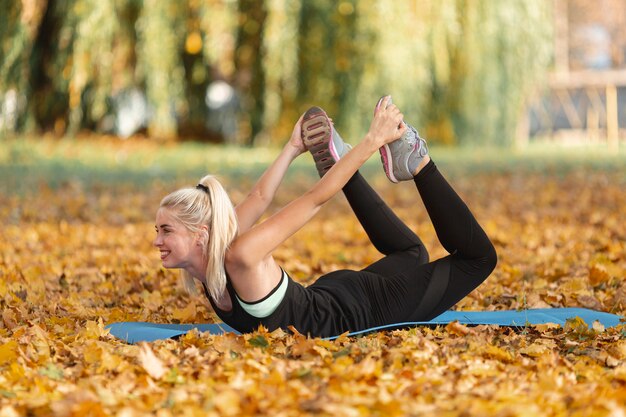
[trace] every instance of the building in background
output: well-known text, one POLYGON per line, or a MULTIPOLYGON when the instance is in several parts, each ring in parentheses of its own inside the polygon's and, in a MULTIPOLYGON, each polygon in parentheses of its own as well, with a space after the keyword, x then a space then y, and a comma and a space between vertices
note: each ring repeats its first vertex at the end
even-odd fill
POLYGON ((520 143, 522 147, 529 139, 548 138, 567 144, 584 144, 603 143, 616 152, 620 143, 626 139, 626 4, 623 0, 554 0, 554 68, 548 79, 547 88, 530 101, 528 117, 520 133, 520 143))

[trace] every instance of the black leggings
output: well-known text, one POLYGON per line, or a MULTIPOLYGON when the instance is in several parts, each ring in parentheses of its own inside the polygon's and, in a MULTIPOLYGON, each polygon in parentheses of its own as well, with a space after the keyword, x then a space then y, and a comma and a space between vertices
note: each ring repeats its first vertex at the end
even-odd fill
POLYGON ((372 243, 385 256, 362 270, 379 275, 381 279, 365 280, 359 284, 368 296, 376 321, 382 324, 429 320, 443 313, 467 295, 487 278, 495 267, 497 260, 496 252, 491 242, 466 205, 448 183, 431 160, 418 174, 414 180, 441 244, 451 254, 430 263, 427 251, 419 237, 400 220, 358 172, 348 182, 343 189, 349 203, 372 243))

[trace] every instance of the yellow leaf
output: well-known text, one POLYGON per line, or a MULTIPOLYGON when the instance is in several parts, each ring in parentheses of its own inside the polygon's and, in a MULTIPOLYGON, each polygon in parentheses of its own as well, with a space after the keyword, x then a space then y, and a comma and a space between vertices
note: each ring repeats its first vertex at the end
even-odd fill
POLYGON ((11 330, 15 328, 17 325, 17 320, 16 315, 14 311, 8 308, 2 312, 2 319, 6 327, 11 330))
POLYGON ((147 343, 142 343, 140 347, 140 351, 138 357, 141 365, 148 374, 152 377, 156 379, 160 379, 167 371, 164 366, 162 362, 154 353, 150 347, 147 343))
POLYGON ((504 362, 512 362, 513 358, 509 352, 497 346, 490 345, 485 349, 483 351, 483 355, 489 358, 495 359, 504 362))
POLYGON ((328 340, 320 339, 316 339, 316 344, 329 350, 336 350, 336 344, 328 340))
POLYGON ((314 339, 310 339, 305 337, 301 335, 297 335, 293 337, 295 338, 294 342, 290 345, 290 349, 289 351, 292 356, 302 358, 311 355, 315 353, 314 347, 316 347, 314 339))
POLYGON ((103 349, 102 354, 101 366, 100 366, 99 370, 120 370, 120 366, 123 361, 121 357, 117 355, 110 353, 103 349))
POLYGON ((567 332, 573 332, 583 334, 583 335, 589 333, 589 328, 585 321, 581 317, 575 316, 577 317, 571 318, 566 320, 566 323, 563 329, 567 332))
POLYGON ((548 351, 548 348, 544 345, 536 343, 534 343, 524 348, 520 349, 520 353, 521 353, 528 356, 534 357, 538 357, 542 355, 548 351))
POLYGON ((460 336, 465 336, 471 333, 473 333, 473 330, 462 324, 461 324, 457 321, 453 321, 448 324, 445 328, 449 333, 454 334, 460 336))
POLYGON ((18 345, 17 342, 12 340, 0 346, 0 366, 8 362, 14 361, 17 357, 17 349, 18 345))
POLYGON ((7 379, 7 380, 15 383, 19 382, 24 378, 25 372, 24 367, 17 362, 13 362, 5 372, 4 375, 7 379))
POLYGON ((83 352, 83 357, 86 363, 91 364, 95 364, 101 360, 102 353, 102 349, 93 341, 87 341, 92 343, 86 343, 83 352))
POLYGON ((174 309, 172 313, 172 317, 182 323, 194 321, 196 317, 196 303, 190 302, 185 308, 181 309, 174 309))
POLYGON ((104 335, 108 333, 108 330, 105 330, 102 318, 100 318, 96 321, 90 320, 86 322, 84 331, 82 333, 86 338, 91 339, 97 339, 104 335))
POLYGON ((556 329, 562 327, 558 324, 554 323, 545 323, 541 324, 536 324, 531 327, 533 327, 538 331, 542 333, 544 333, 552 329, 556 329))
POLYGON ((212 346, 217 352, 224 353, 234 352, 235 353, 241 352, 245 346, 245 341, 243 337, 236 335, 232 333, 227 333, 215 337, 212 346))
POLYGON ((552 340, 548 339, 538 339, 530 345, 521 349, 520 348, 520 353, 529 356, 534 357, 538 357, 550 351, 556 347, 556 343, 552 340))
POLYGON ((594 287, 607 282, 611 279, 611 275, 608 272, 606 266, 602 264, 596 263, 590 267, 589 274, 589 280, 590 284, 594 287))

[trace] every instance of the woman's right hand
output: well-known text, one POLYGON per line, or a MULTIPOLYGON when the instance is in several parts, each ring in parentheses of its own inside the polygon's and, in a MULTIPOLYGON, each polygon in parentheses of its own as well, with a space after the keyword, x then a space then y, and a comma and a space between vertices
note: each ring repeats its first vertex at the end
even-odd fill
POLYGON ((302 139, 302 123, 304 114, 299 118, 294 127, 288 144, 295 148, 296 156, 306 152, 306 148, 302 139))
POLYGON ((377 148, 394 141, 401 137, 407 128, 403 121, 403 115, 395 104, 388 105, 391 96, 387 96, 383 100, 381 104, 376 111, 368 132, 365 137, 374 142, 377 148))

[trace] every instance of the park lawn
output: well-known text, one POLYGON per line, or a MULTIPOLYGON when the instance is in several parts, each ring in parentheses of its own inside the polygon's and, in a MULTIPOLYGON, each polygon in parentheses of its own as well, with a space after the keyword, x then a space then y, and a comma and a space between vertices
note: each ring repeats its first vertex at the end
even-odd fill
MULTIPOLYGON (((122 416, 227 415, 444 415, 448 416, 489 415, 620 415, 626 411, 626 326, 608 329, 573 321, 564 328, 545 325, 512 329, 483 326, 468 328, 457 323, 435 329, 423 328, 328 341, 263 329, 245 336, 212 336, 192 332, 183 338, 130 346, 108 335, 103 325, 114 321, 207 322, 216 320, 203 297, 186 295, 175 272, 162 269, 152 246, 154 213, 161 196, 179 186, 192 186, 207 172, 218 174, 237 203, 278 150, 229 148, 194 143, 159 144, 145 140, 120 141, 104 138, 94 140, 19 139, 4 142, 0 150, 0 349, 0 415, 118 415, 122 416)), ((497 247, 499 262, 490 279, 455 307, 466 310, 491 310, 548 307, 585 307, 626 316, 626 154, 610 155, 599 149, 568 149, 536 146, 523 152, 465 149, 432 149, 433 157, 475 214, 497 247)), ((310 223, 277 251, 276 258, 294 278, 308 284, 321 274, 339 268, 360 268, 378 258, 342 197, 338 195, 310 223)), ((385 179, 376 156, 363 167, 364 174, 405 221, 422 237, 433 259, 444 255, 412 184, 392 185, 385 179)), ((317 177, 308 154, 296 162, 270 211, 274 211, 314 183, 317 177)))

